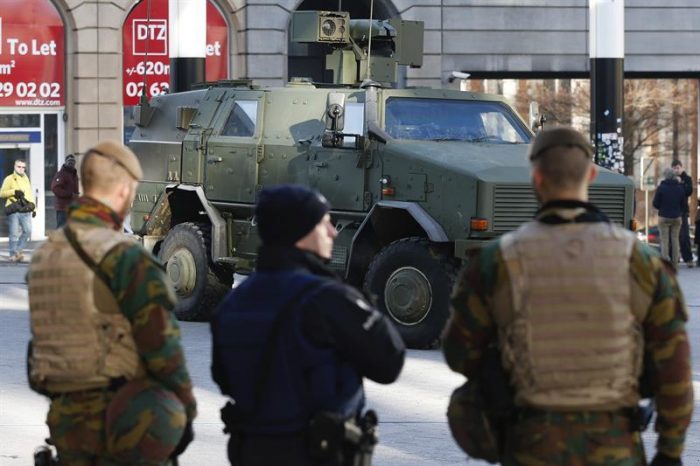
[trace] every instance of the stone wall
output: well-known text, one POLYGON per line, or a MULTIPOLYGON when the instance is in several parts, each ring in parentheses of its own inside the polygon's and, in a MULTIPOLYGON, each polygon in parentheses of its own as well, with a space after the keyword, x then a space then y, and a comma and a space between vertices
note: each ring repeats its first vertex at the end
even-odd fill
MULTIPOLYGON (((548 74, 559 73, 586 73, 588 69, 588 0, 374 0, 405 19, 425 21, 425 54, 423 68, 408 70, 406 84, 438 87, 447 85, 447 78, 453 70, 474 73, 548 74)), ((124 19, 136 0, 54 0, 66 23, 67 37, 67 152, 83 151, 102 138, 120 139, 122 135, 121 29, 124 19)), ((626 71, 642 73, 657 72, 700 77, 700 0, 626 0, 626 71)), ((292 13, 301 4, 301 0, 219 0, 220 4, 231 25, 231 62, 233 78, 250 78, 262 86, 281 85, 287 80, 288 27, 292 13)))

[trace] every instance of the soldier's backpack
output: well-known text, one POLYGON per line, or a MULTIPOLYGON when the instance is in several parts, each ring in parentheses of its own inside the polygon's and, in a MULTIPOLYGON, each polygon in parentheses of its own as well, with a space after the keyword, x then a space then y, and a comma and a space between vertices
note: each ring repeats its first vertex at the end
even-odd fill
POLYGON ((497 348, 489 348, 485 353, 477 376, 470 379, 452 393, 447 412, 448 422, 452 435, 457 443, 468 456, 494 463, 500 462, 503 453, 507 424, 514 410, 512 391, 500 362, 500 353, 497 348))

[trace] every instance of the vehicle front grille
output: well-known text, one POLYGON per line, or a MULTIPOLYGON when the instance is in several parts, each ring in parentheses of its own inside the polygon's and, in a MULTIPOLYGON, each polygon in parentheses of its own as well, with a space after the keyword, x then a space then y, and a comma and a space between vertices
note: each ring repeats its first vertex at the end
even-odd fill
MULTIPOLYGON (((531 186, 523 184, 514 184, 510 185, 495 185, 494 190, 494 202, 493 231, 497 233, 503 233, 514 230, 523 223, 532 219, 538 208, 538 204, 531 186)), ((625 193, 625 186, 590 186, 589 191, 589 200, 606 214, 612 222, 623 225, 624 221, 625 193)))

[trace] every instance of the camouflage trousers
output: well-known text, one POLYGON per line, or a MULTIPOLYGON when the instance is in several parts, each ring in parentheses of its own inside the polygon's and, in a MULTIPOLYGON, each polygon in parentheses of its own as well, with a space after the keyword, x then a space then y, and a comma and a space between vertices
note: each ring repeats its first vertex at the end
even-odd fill
POLYGON ((172 463, 167 459, 179 442, 187 422, 183 404, 171 392, 146 379, 127 383, 116 392, 105 389, 63 394, 52 399, 47 419, 51 439, 58 452, 60 466, 168 466, 172 463))
POLYGON ((534 412, 523 416, 509 429, 505 457, 501 464, 508 466, 643 466, 647 465, 639 431, 633 431, 630 417, 622 412, 588 412, 572 413, 534 412))

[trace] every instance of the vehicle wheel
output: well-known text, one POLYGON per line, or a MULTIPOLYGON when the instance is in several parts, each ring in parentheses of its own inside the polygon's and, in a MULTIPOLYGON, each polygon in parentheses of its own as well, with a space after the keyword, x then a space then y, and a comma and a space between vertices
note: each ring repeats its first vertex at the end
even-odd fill
POLYGON ((174 287, 178 298, 174 311, 178 319, 188 321, 197 321, 208 320, 223 297, 230 288, 233 280, 233 273, 224 268, 213 265, 209 258, 209 226, 205 224, 197 224, 189 222, 177 225, 169 231, 159 251, 159 256, 174 287))
POLYGON ((364 282, 364 290, 376 296, 379 308, 392 319, 407 345, 412 348, 429 348, 437 345, 442 330, 449 314, 449 299, 457 272, 457 265, 454 260, 432 248, 429 241, 423 238, 406 238, 394 242, 383 248, 370 264, 364 282))

